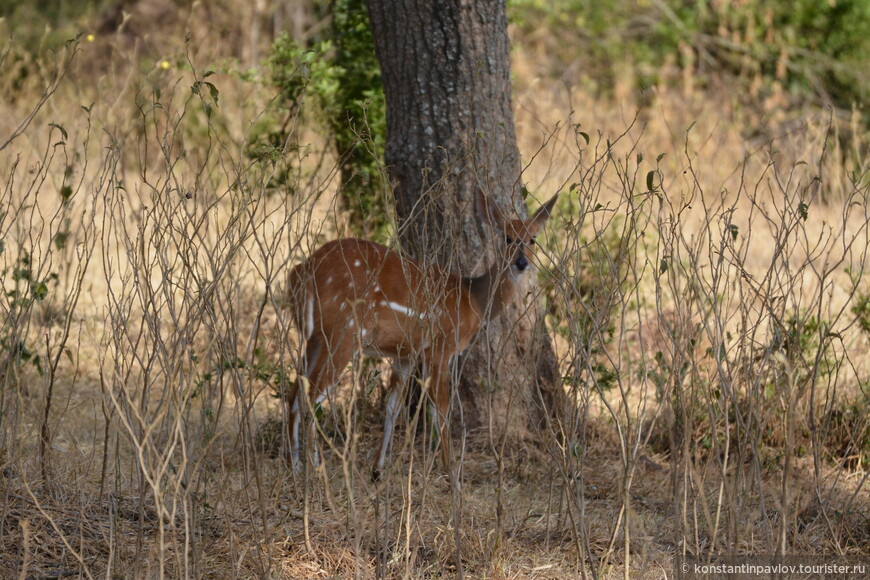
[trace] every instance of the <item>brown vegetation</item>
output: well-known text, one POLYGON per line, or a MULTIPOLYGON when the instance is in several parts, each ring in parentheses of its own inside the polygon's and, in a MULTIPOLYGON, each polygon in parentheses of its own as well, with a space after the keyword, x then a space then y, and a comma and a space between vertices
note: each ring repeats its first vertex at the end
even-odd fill
MULTIPOLYGON (((808 106, 791 107, 786 94, 761 96, 753 105, 725 76, 702 88, 673 63, 664 63, 660 85, 640 95, 628 70, 608 97, 553 77, 534 38, 516 38, 514 103, 526 184, 539 201, 564 191, 536 252, 548 318, 571 407, 562 422, 541 425, 536 440, 511 448, 500 446, 499 426, 482 425, 453 439, 463 465, 461 493, 455 496, 431 451, 425 413, 412 409, 395 439, 392 468, 376 485, 367 476, 381 436, 383 378, 375 366, 358 359, 318 418, 323 463, 295 477, 281 457, 282 392, 293 378, 300 344, 276 298, 289 268, 345 227, 333 201, 338 163, 328 143, 297 110, 295 140, 281 151, 291 170, 292 195, 275 196, 267 186, 277 167, 245 157, 245 144, 274 95, 226 58, 252 55, 241 29, 224 45, 211 36, 204 2, 160 30, 128 24, 150 43, 136 44, 108 31, 35 56, 15 45, 0 48, 0 271, 3 284, 0 371, 0 574, 4 577, 441 577, 455 574, 457 549, 466 574, 487 578, 637 577, 671 577, 674 554, 859 554, 870 553, 868 365, 868 233, 866 140, 860 116, 808 106)), ((240 5, 220 26, 253 22, 240 5)))

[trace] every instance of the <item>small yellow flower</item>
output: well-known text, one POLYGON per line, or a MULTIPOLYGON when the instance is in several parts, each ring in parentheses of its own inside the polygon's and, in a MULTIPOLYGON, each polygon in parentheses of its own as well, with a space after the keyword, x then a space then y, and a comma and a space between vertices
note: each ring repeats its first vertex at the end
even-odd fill
POLYGON ((171 66, 168 60, 162 60, 159 64, 159 65, 162 70, 166 70, 170 69, 171 66))
POLYGON ((95 35, 91 33, 90 33, 86 35, 86 38, 87 42, 94 42, 95 38, 95 35))

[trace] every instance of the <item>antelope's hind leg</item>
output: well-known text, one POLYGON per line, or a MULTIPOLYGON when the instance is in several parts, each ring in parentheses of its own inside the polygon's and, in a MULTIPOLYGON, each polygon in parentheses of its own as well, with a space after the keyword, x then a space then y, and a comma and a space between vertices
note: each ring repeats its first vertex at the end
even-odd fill
MULTIPOLYGON (((316 404, 320 403, 337 381, 341 373, 345 369, 353 354, 353 337, 345 334, 332 344, 323 334, 314 333, 307 339, 305 351, 305 372, 297 380, 296 395, 288 399, 288 425, 290 444, 290 462, 295 473, 301 470, 300 437, 301 420, 305 410, 303 405, 309 405, 309 400, 316 404), (305 400, 306 395, 310 398, 305 400)), ((313 442, 315 433, 313 416, 309 421, 309 443, 313 442)))

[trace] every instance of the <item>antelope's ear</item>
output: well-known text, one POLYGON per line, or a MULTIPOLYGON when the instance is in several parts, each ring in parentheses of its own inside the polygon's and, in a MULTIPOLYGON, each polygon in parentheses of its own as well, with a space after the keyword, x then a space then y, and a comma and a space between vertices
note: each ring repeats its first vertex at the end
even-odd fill
POLYGON ((554 206, 558 198, 558 192, 548 201, 540 207, 529 221, 528 232, 533 236, 537 234, 546 223, 550 217, 554 206))
POLYGON ((481 189, 477 189, 475 195, 475 201, 477 213, 484 222, 504 232, 504 221, 499 210, 494 204, 489 201, 481 189))

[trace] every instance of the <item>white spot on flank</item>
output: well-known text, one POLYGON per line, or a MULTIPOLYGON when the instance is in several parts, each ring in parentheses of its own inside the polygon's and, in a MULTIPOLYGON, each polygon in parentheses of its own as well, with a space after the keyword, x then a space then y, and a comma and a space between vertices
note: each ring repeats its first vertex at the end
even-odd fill
POLYGON ((361 333, 361 337, 365 338, 368 332, 367 329, 362 329, 361 333))
POLYGON ((383 300, 382 299, 379 303, 380 306, 387 306, 387 301, 383 300))
POLYGON ((328 285, 331 284, 333 280, 333 276, 329 276, 326 281, 327 286, 328 285))
POLYGON ((353 319, 350 319, 347 324, 347 328, 353 328, 355 324, 353 319))
POLYGON ((356 267, 357 267, 361 266, 361 261, 357 259, 358 260, 355 260, 353 265, 356 267))

